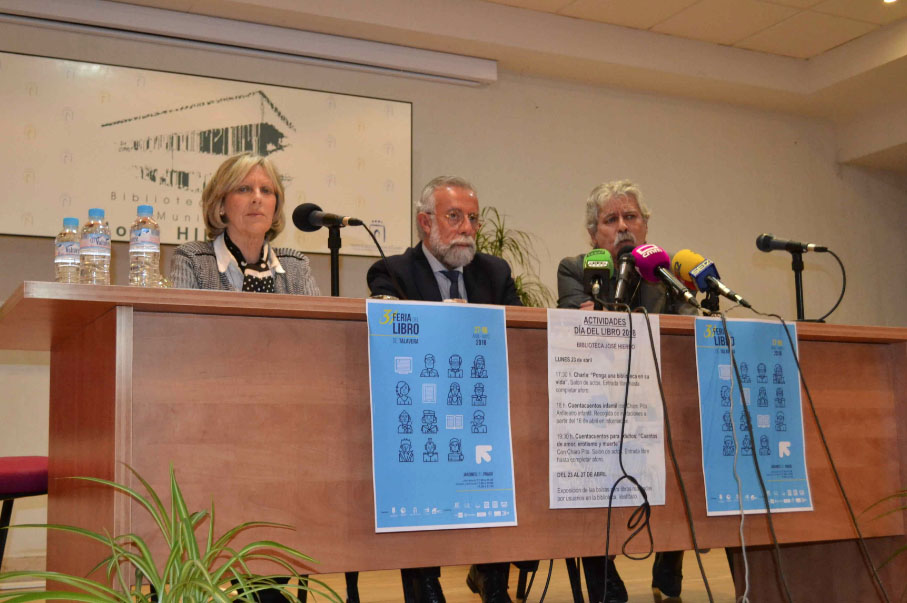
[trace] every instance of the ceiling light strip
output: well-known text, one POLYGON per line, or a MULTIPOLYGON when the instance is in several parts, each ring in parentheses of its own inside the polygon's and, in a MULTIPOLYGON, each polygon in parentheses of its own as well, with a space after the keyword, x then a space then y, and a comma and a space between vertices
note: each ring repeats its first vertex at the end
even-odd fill
POLYGON ((150 40, 173 45, 219 49, 232 53, 296 60, 311 64, 464 85, 486 85, 497 81, 497 62, 491 60, 273 26, 99 0, 0 0, 0 19, 12 22, 27 22, 33 25, 98 33, 103 35, 150 40))

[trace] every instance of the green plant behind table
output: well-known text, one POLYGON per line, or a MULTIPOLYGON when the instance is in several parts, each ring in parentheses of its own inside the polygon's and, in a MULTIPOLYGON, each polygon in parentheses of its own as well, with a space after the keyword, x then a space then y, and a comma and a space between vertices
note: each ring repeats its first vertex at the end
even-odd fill
MULTIPOLYGON (((871 518, 874 520, 893 514, 907 512, 907 489, 903 489, 881 499, 869 506, 863 513, 867 513, 871 509, 887 504, 892 507, 871 518)), ((894 550, 876 569, 880 569, 892 561, 900 555, 907 553, 907 545, 902 545, 894 550)), ((907 600, 907 585, 901 593, 899 600, 907 600)))
POLYGON ((554 298, 550 290, 539 280, 538 271, 539 262, 535 250, 535 236, 524 231, 507 228, 504 218, 494 206, 487 206, 481 209, 482 225, 476 236, 477 250, 507 260, 513 271, 516 288, 522 302, 526 306, 546 307, 552 304, 554 298))
POLYGON ((260 521, 243 523, 218 536, 214 532, 215 517, 213 502, 210 509, 190 513, 171 466, 170 471, 171 504, 168 510, 149 483, 129 467, 146 491, 145 495, 127 486, 103 479, 87 477, 73 478, 106 485, 128 495, 151 515, 167 546, 167 557, 161 566, 153 557, 144 539, 135 534, 111 536, 72 526, 58 525, 24 525, 11 527, 45 528, 74 533, 99 542, 110 549, 110 555, 98 563, 87 575, 103 568, 106 582, 49 571, 23 571, 0 573, 0 582, 25 578, 53 581, 73 590, 56 590, 0 591, 0 601, 11 603, 41 600, 63 600, 96 603, 122 602, 197 603, 240 601, 254 601, 254 592, 273 588, 281 590, 289 601, 299 601, 293 592, 300 587, 312 594, 324 595, 330 602, 343 603, 338 594, 320 580, 301 578, 289 560, 315 562, 312 558, 292 548, 273 541, 263 540, 250 543, 237 550, 230 545, 238 534, 249 529, 264 527, 291 528, 287 525, 260 521), (280 571, 272 575, 254 575, 247 565, 253 561, 272 562, 280 571), (289 576, 296 576, 302 586, 275 584, 274 579, 289 576), (198 534, 207 519, 205 538, 200 546, 198 534), (141 592, 142 584, 149 584, 157 596, 141 592), (127 576, 134 576, 135 587, 131 589, 127 576))

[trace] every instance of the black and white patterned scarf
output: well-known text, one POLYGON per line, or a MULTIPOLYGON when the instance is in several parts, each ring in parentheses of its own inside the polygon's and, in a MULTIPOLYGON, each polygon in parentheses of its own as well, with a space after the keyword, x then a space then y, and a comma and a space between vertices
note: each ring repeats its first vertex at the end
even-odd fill
POLYGON ((267 242, 264 243, 258 261, 250 264, 246 262, 242 252, 232 241, 225 230, 224 235, 224 241, 227 248, 236 260, 243 275, 242 292, 258 292, 275 293, 274 279, 269 265, 267 261, 269 254, 269 246, 267 242))

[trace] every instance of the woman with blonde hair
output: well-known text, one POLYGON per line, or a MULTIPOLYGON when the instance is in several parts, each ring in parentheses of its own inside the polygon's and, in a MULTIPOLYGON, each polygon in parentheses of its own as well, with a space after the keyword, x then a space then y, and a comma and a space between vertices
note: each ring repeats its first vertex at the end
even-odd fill
POLYGON ((284 227, 284 190, 277 170, 268 158, 250 153, 244 153, 231 157, 222 163, 204 189, 202 196, 202 210, 209 241, 190 242, 176 249, 171 261, 170 278, 175 288, 186 288, 310 295, 320 295, 305 255, 292 249, 271 247, 270 242, 284 227))

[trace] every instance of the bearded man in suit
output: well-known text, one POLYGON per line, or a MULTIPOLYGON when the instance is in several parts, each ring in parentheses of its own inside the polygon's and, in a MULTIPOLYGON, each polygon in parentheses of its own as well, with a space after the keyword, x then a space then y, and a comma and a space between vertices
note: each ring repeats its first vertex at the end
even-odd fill
POLYGON ((507 305, 522 305, 516 290, 509 265, 502 259, 476 251, 476 237, 480 224, 479 203, 474 187, 462 177, 443 176, 434 179, 426 185, 416 205, 418 230, 421 241, 401 254, 376 262, 368 271, 367 279, 372 295, 389 295, 411 300, 440 301, 447 299, 462 299, 471 303, 507 305))

